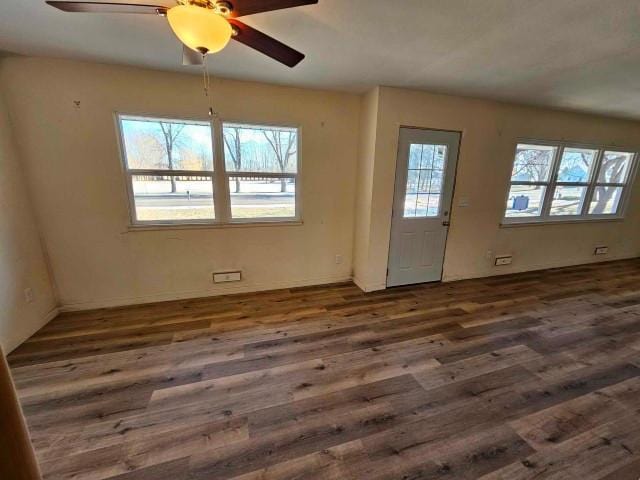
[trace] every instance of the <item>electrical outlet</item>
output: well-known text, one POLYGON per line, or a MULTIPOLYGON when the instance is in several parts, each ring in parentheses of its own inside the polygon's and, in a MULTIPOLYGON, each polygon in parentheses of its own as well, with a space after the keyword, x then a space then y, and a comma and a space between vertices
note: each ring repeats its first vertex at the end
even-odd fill
POLYGON ((594 251, 594 255, 604 255, 608 254, 608 246, 597 246, 594 251))
POLYGON ((339 254, 335 256, 335 263, 338 264, 338 265, 343 263, 343 256, 339 254))
POLYGON ((512 262, 512 256, 510 255, 505 255, 503 256, 497 256, 495 259, 495 266, 499 266, 510 265, 512 262))
POLYGON ((32 303, 34 300, 34 296, 32 288, 26 288, 24 291, 24 297, 26 302, 28 303, 32 303))
POLYGON ((219 272, 213 273, 213 283, 217 283, 236 282, 241 280, 241 271, 229 271, 225 272, 219 272))

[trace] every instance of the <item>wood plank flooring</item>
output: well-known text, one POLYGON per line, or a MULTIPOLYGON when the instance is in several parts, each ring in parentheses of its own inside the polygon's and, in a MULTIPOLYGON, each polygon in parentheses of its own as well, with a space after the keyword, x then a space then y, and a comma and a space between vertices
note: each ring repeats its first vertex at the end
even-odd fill
POLYGON ((640 477, 640 263, 639 259, 444 284, 415 285, 365 295, 352 283, 62 314, 8 357, 45 479, 192 480, 232 479, 237 480, 527 479, 636 480, 640 477))

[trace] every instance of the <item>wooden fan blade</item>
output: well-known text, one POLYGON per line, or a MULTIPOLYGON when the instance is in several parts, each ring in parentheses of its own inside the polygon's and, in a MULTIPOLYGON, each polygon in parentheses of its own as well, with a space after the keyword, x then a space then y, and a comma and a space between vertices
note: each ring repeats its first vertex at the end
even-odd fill
POLYGON ((98 2, 87 2, 59 1, 49 0, 45 2, 51 6, 66 12, 95 13, 122 13, 147 14, 166 15, 168 8, 164 6, 152 5, 147 5, 120 3, 98 2))
POLYGON ((235 19, 227 19, 234 29, 234 34, 233 39, 258 51, 290 67, 294 67, 304 59, 305 55, 275 39, 235 19))
POLYGON ((197 65, 203 65, 203 58, 202 54, 191 49, 184 45, 183 46, 183 59, 182 64, 186 66, 197 65))
POLYGON ((319 0, 229 0, 232 8, 230 16, 232 18, 270 11, 295 7, 314 4, 317 4, 319 0))

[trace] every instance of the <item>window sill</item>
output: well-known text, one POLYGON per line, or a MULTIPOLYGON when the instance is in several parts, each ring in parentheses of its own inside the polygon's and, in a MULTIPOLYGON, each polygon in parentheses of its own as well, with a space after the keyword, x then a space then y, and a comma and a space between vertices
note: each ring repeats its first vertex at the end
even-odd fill
POLYGON ((289 226, 302 226, 304 221, 298 220, 289 220, 285 221, 269 221, 247 222, 221 223, 204 223, 160 224, 144 224, 128 225, 125 233, 152 231, 179 230, 221 229, 234 228, 264 227, 289 226))
POLYGON ((600 217, 591 219, 577 219, 555 220, 546 220, 534 221, 500 222, 500 228, 515 228, 519 227, 546 226, 559 224, 563 225, 572 224, 599 223, 606 222, 620 222, 624 220, 624 218, 616 215, 615 217, 605 218, 600 217))

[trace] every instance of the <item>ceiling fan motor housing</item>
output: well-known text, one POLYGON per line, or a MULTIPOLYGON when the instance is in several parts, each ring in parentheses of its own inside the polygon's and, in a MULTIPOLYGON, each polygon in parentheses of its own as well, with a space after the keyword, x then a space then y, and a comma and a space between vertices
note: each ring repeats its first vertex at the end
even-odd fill
POLYGON ((217 1, 214 8, 217 12, 218 13, 226 17, 230 15, 233 9, 233 7, 231 3, 227 1, 217 1))
POLYGON ((178 4, 187 5, 192 5, 204 8, 210 9, 221 15, 226 17, 230 15, 233 9, 233 5, 229 1, 221 0, 177 0, 178 4))

